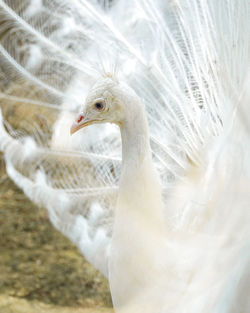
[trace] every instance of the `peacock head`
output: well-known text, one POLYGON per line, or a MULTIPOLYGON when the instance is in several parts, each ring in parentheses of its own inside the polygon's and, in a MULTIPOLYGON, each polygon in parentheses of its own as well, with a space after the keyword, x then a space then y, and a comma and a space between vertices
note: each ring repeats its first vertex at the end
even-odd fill
POLYGON ((72 134, 84 127, 92 124, 101 123, 114 123, 121 126, 127 117, 127 107, 130 102, 138 98, 133 90, 125 84, 119 82, 111 77, 107 77, 98 81, 91 89, 86 99, 84 107, 81 113, 77 117, 71 128, 70 132, 72 134))

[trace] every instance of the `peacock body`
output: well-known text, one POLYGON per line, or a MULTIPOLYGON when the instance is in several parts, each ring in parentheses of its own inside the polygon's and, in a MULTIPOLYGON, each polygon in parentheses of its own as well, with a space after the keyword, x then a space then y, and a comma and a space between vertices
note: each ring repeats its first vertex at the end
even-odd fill
POLYGON ((100 3, 94 0, 48 1, 33 0, 29 1, 1 1, 0 49, 1 71, 0 97, 2 112, 0 130, 0 148, 4 155, 8 174, 34 202, 47 208, 52 224, 78 246, 86 258, 109 279, 112 297, 116 312, 171 312, 175 313, 194 312, 238 313, 250 311, 250 214, 249 209, 250 199, 249 98, 249 67, 250 43, 249 38, 250 18, 248 1, 200 1, 196 0, 166 1, 108 1, 100 3), (70 127, 74 119, 71 131, 76 133, 70 137, 70 127), (75 114, 81 112, 75 121, 75 114))

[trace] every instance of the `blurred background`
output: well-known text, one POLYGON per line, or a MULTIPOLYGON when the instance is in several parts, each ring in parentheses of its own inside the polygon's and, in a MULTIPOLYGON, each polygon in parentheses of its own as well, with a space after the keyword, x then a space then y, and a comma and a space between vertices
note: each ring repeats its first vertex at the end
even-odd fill
POLYGON ((89 264, 68 239, 58 232, 49 222, 46 210, 36 207, 15 185, 7 176, 3 158, 0 154, 0 270, 0 313, 7 313, 74 312, 113 312, 108 284, 105 278, 89 264))
POLYGON ((7 176, 3 158, 0 154, 0 270, 0 312, 4 313, 77 312, 113 312, 108 284, 105 278, 89 264, 68 239, 56 230, 51 224, 48 219, 46 210, 36 207, 15 185, 7 176))

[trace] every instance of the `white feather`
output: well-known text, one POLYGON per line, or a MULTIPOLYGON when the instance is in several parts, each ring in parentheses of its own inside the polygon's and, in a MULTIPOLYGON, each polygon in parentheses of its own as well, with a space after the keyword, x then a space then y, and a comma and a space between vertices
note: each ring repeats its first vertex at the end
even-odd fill
MULTIPOLYGON (((116 270, 112 270, 110 281, 112 293, 117 312, 201 312, 236 313, 249 311, 250 268, 249 241, 250 236, 249 195, 250 186, 249 111, 249 67, 250 45, 248 30, 250 26, 250 10, 248 1, 150 0, 104 1, 102 6, 95 0, 31 1, 14 2, 0 0, 2 22, 0 26, 0 99, 3 115, 0 120, 0 150, 4 153, 8 174, 34 202, 47 208, 53 225, 72 240, 91 263, 108 276, 108 269, 123 264, 122 256, 135 264, 130 270, 125 266, 123 273, 129 287, 120 283, 116 270), (145 105, 154 166, 160 178, 165 218, 160 221, 169 225, 166 237, 159 233, 149 237, 155 229, 150 214, 141 215, 143 221, 137 232, 138 213, 132 210, 133 204, 118 226, 114 211, 117 206, 118 183, 121 175, 121 142, 118 130, 109 126, 97 126, 77 134, 77 138, 69 138, 69 124, 85 100, 89 89, 98 76, 107 76, 108 72, 132 87, 145 105), (137 284, 130 284, 136 269, 145 273, 144 287, 140 289, 137 284), (114 229, 130 229, 130 240, 121 242, 118 237, 114 238, 114 229), (146 259, 136 253, 137 242, 145 246, 146 259), (160 260, 158 268, 148 269, 149 264, 157 259, 157 254, 160 260), (157 248, 152 238, 158 238, 157 248), (129 302, 120 308, 120 303, 129 302)), ((156 183, 149 188, 149 194, 137 199, 137 185, 132 185, 130 196, 147 211, 152 199, 161 206, 156 183)), ((145 171, 145 180, 152 176, 145 171)))

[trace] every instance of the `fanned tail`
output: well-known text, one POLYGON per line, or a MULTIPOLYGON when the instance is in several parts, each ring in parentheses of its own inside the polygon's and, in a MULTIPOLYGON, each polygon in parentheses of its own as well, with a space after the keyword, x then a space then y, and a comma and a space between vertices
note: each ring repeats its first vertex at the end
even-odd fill
MULTIPOLYGON (((249 67, 250 44, 247 32, 250 22, 248 1, 212 1, 184 0, 179 1, 127 0, 107 1, 105 6, 98 5, 97 1, 77 0, 40 2, 35 7, 33 1, 0 1, 1 12, 0 39, 0 102, 4 118, 0 124, 0 150, 4 153, 8 174, 34 202, 47 208, 52 223, 75 243, 89 260, 107 276, 108 247, 112 233, 112 218, 115 205, 121 165, 120 140, 117 129, 110 126, 94 126, 71 138, 69 136, 69 124, 84 102, 88 88, 98 76, 107 75, 111 62, 111 72, 132 86, 145 103, 149 123, 153 160, 161 178, 166 204, 169 196, 168 188, 190 180, 191 185, 178 196, 179 205, 165 208, 168 218, 174 227, 188 230, 200 217, 201 230, 207 213, 211 214, 211 219, 218 227, 226 216, 232 214, 232 219, 228 219, 228 229, 220 228, 225 236, 240 227, 242 238, 247 235, 247 213, 241 205, 248 197, 243 178, 238 189, 234 187, 239 176, 245 177, 245 185, 248 186, 249 172, 249 108, 249 97, 246 86, 249 67), (205 202, 223 186, 215 211, 199 211, 200 205, 189 210, 180 206, 191 196, 199 204, 205 202), (237 192, 237 202, 228 196, 237 192), (219 185, 214 184, 218 181, 217 171, 222 179, 219 185), (198 184, 192 182, 199 175, 198 184)), ((234 275, 240 267, 242 272, 248 257, 240 244, 242 257, 229 279, 234 279, 234 275)), ((213 224, 206 224, 208 229, 213 230, 213 224)))

